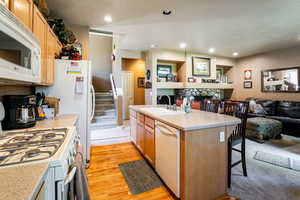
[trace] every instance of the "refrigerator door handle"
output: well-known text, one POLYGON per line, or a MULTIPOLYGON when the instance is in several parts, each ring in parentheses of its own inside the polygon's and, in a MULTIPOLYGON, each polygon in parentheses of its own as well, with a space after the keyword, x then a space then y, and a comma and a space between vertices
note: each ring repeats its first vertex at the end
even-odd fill
POLYGON ((93 85, 91 84, 92 98, 92 112, 91 113, 90 120, 91 122, 94 116, 95 110, 95 91, 93 85))

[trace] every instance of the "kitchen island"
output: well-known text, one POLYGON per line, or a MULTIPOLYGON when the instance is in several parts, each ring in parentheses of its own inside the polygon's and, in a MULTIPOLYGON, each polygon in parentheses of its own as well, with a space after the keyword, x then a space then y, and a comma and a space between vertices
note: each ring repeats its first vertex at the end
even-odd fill
POLYGON ((133 142, 140 151, 153 167, 165 183, 178 198, 186 200, 212 200, 227 194, 227 142, 229 137, 234 129, 241 121, 237 118, 225 115, 194 110, 190 113, 185 113, 181 111, 176 111, 168 110, 164 107, 154 106, 130 106, 131 137, 133 142))

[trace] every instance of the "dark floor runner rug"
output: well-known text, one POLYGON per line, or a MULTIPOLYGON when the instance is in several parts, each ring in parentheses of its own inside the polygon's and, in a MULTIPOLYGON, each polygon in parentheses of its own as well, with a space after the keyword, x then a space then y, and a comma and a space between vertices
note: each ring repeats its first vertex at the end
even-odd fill
POLYGON ((148 164, 143 160, 137 160, 135 161, 119 164, 120 169, 125 179, 132 194, 136 195, 162 186, 163 185, 161 181, 158 176, 148 164))

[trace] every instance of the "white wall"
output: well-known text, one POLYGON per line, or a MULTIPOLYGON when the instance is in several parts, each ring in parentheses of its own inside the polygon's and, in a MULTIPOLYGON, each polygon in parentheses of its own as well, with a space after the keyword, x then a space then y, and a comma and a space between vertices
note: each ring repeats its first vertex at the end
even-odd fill
MULTIPOLYGON (((157 68, 157 60, 161 60, 181 62, 185 62, 186 71, 186 80, 188 77, 192 77, 192 56, 212 58, 211 59, 211 72, 209 77, 202 77, 200 78, 211 79, 215 79, 216 77, 216 65, 231 66, 235 66, 236 62, 236 60, 231 58, 221 57, 217 57, 203 54, 194 52, 188 52, 186 53, 182 51, 178 51, 162 49, 151 49, 150 51, 146 52, 145 56, 146 62, 146 69, 150 69, 151 71, 152 89, 147 89, 145 90, 146 104, 156 104, 157 89, 155 86, 154 82, 156 82, 157 68), (151 97, 151 101, 149 101, 149 97, 151 97)), ((194 77, 197 78, 199 77, 194 77)))
POLYGON ((112 52, 112 37, 90 34, 89 37, 89 45, 90 59, 92 62, 92 68, 93 84, 96 91, 107 91, 111 90, 111 86, 109 78, 110 77, 110 73, 112 73, 112 62, 111 58, 112 52))

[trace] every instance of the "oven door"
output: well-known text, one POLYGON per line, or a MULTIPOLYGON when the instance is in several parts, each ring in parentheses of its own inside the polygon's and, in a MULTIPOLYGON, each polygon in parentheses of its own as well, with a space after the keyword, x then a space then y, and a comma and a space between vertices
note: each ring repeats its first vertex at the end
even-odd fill
POLYGON ((57 184, 57 200, 67 200, 69 199, 68 197, 69 185, 72 181, 73 182, 76 172, 76 167, 73 167, 69 172, 64 180, 58 181, 57 184))

